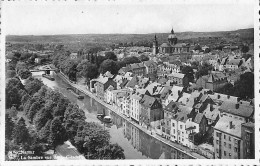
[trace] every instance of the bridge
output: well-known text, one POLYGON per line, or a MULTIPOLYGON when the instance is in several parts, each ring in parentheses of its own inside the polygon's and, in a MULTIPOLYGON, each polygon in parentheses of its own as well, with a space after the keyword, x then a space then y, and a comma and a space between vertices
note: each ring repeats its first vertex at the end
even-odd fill
POLYGON ((32 72, 36 72, 45 71, 45 72, 50 71, 57 71, 57 69, 32 69, 28 71, 32 72))

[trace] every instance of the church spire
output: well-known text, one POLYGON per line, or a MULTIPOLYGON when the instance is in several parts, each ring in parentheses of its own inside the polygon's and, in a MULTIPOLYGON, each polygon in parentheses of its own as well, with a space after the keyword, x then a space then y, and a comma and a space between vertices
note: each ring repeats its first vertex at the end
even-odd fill
POLYGON ((174 34, 174 31, 172 27, 171 34, 174 34))
POLYGON ((154 40, 157 40, 156 34, 155 33, 154 40))

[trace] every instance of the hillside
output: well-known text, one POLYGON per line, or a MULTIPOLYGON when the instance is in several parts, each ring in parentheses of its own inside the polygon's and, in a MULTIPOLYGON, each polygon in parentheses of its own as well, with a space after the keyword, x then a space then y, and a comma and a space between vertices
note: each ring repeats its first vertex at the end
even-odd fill
MULTIPOLYGON (((87 48, 98 45, 107 46, 112 44, 136 42, 152 42, 155 34, 77 34, 75 35, 54 35, 32 36, 34 35, 20 36, 10 35, 6 36, 6 42, 15 43, 42 43, 57 44, 61 43, 68 46, 72 48, 79 47, 83 47, 87 48)), ((212 38, 217 37, 223 39, 227 41, 232 40, 235 38, 241 41, 249 41, 253 42, 254 36, 254 28, 248 29, 242 29, 234 31, 230 31, 208 32, 184 32, 176 33, 178 39, 190 42, 195 41, 202 38, 212 38)), ((156 33, 159 43, 167 42, 167 38, 170 33, 156 33)))

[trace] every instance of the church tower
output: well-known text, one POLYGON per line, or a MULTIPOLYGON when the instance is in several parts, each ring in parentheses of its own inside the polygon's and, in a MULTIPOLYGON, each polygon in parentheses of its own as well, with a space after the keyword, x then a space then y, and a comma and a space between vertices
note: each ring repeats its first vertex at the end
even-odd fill
POLYGON ((155 35, 153 43, 153 53, 154 55, 158 54, 158 50, 159 52, 158 47, 158 43, 156 35, 155 35))
POLYGON ((172 28, 171 33, 168 37, 168 41, 170 45, 175 45, 177 42, 177 38, 175 34, 174 33, 173 29, 172 28))

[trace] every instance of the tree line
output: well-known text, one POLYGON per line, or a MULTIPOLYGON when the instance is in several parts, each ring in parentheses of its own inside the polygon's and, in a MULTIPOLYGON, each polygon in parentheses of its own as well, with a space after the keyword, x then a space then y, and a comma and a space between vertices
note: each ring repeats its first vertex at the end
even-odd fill
POLYGON ((43 85, 42 81, 32 77, 29 77, 26 81, 24 85, 20 82, 19 78, 15 76, 16 77, 9 78, 6 83, 6 120, 5 130, 6 150, 5 148, 6 155, 9 151, 22 150, 29 151, 34 151, 36 155, 41 155, 46 151, 50 149, 54 150, 57 146, 62 144, 68 140, 87 158, 92 159, 125 159, 124 150, 119 145, 110 143, 110 136, 107 130, 104 130, 99 124, 86 122, 86 117, 84 111, 75 104, 70 102, 69 100, 56 90, 53 90, 43 85))
POLYGON ((77 77, 82 77, 86 79, 86 82, 88 82, 92 79, 98 77, 99 73, 103 74, 107 72, 108 71, 112 74, 117 74, 120 68, 124 67, 129 64, 135 63, 139 63, 142 61, 150 60, 149 59, 148 57, 144 55, 139 57, 139 58, 135 56, 127 57, 120 61, 117 58, 117 57, 114 52, 106 52, 104 56, 99 55, 96 53, 100 50, 96 49, 91 49, 91 51, 86 52, 88 53, 82 53, 80 50, 80 54, 78 53, 79 58, 73 59, 70 56, 70 52, 60 50, 56 52, 55 53, 52 59, 53 64, 69 77, 70 80, 75 81, 76 81, 77 77))

